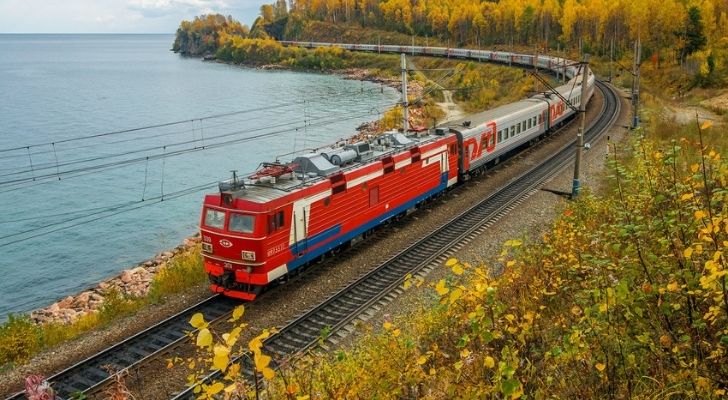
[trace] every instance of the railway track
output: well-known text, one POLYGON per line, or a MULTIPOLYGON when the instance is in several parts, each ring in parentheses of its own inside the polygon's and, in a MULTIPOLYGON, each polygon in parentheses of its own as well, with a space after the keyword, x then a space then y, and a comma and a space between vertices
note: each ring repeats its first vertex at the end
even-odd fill
MULTIPOLYGON (((573 140, 553 156, 512 181, 488 198, 472 207, 432 233, 407 248, 298 318, 264 341, 263 351, 279 360, 296 354, 321 344, 326 348, 349 334, 354 329, 353 324, 357 319, 366 320, 402 292, 402 283, 407 275, 423 276, 493 224, 497 219, 524 200, 540 187, 542 183, 557 173, 573 160, 573 140), (329 335, 321 342, 323 331, 329 335)), ((620 112, 621 103, 619 97, 611 87, 598 81, 597 87, 603 93, 604 102, 600 115, 589 127, 585 133, 585 141, 596 141, 614 123, 620 112)), ((254 370, 248 353, 231 360, 241 364, 246 375, 252 376, 254 370)), ((175 400, 194 399, 193 386, 174 396, 175 400)), ((221 378, 219 370, 204 378, 204 383, 221 378)))
MULTIPOLYGON (((352 331, 352 322, 357 319, 366 319, 375 313, 378 307, 390 302, 401 292, 401 283, 407 274, 424 275, 488 227, 498 218, 521 202, 543 182, 564 167, 572 159, 573 141, 552 157, 508 184, 492 196, 465 212, 431 234, 414 244, 286 326, 266 341, 264 351, 283 358, 317 345, 323 331, 331 332, 325 343, 332 344, 352 331)), ((187 331, 192 330, 187 323, 193 314, 200 312, 213 323, 228 316, 238 301, 216 295, 205 300, 48 378, 59 397, 66 398, 78 393, 90 394, 101 389, 113 378, 106 366, 112 371, 135 368, 152 359, 167 353, 185 340, 187 331)), ((599 118, 586 131, 586 141, 594 141, 619 115, 619 99, 614 90, 601 83, 597 83, 605 99, 599 118)), ((192 387, 176 395, 176 399, 193 398, 192 387)), ((26 398, 19 392, 7 398, 13 400, 26 398)), ((253 370, 247 362, 243 362, 248 374, 253 370)), ((218 376, 212 373, 207 379, 214 379, 218 376)))
MULTIPOLYGON (((78 393, 88 393, 105 386, 112 377, 109 371, 118 371, 128 368, 132 368, 161 353, 170 350, 186 339, 186 332, 191 330, 188 322, 192 315, 199 312, 203 313, 208 320, 216 320, 226 317, 239 302, 219 295, 214 295, 172 317, 158 323, 137 334, 122 341, 48 378, 57 395, 62 398, 67 398, 78 393)), ((24 392, 13 394, 9 399, 25 399, 24 392)))

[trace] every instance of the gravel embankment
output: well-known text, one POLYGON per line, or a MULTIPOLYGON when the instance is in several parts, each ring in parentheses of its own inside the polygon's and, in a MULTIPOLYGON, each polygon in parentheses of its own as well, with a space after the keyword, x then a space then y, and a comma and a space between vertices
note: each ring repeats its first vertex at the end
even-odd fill
MULTIPOLYGON (((529 168, 538 160, 560 148, 575 135, 576 124, 572 124, 568 129, 498 166, 490 172, 442 197, 401 223, 384 229, 371 239, 342 254, 335 260, 329 260, 317 266, 300 278, 266 293, 256 302, 247 306, 245 319, 249 324, 249 333, 255 333, 264 328, 283 325, 289 320, 316 305, 322 300, 456 215, 529 168)), ((55 371, 79 361, 108 346, 184 309, 209 295, 205 286, 171 299, 161 306, 153 306, 102 330, 97 331, 38 355, 28 365, 0 374, 0 394, 9 394, 21 388, 22 377, 30 373, 41 373, 50 375, 55 371)), ((463 249, 459 257, 465 260, 488 259, 489 254, 496 254, 504 240, 516 237, 536 237, 553 218, 564 199, 550 192, 539 191, 523 203, 519 208, 503 218, 489 231, 463 249)), ((168 370, 164 359, 129 373, 128 383, 137 399, 165 399, 184 385, 188 371, 180 367, 168 370)), ((607 140, 603 140, 586 155, 583 183, 592 186, 602 170, 607 140)), ((563 192, 571 189, 571 170, 565 170, 545 186, 563 192)), ((602 99, 596 96, 586 116, 590 121, 600 109, 602 99)), ((403 310, 400 301, 405 302, 417 291, 410 291, 389 308, 393 310, 403 310)), ((184 357, 191 354, 190 345, 178 350, 175 355, 184 357)), ((624 115, 616 126, 627 124, 624 115)), ((611 134, 613 140, 617 140, 619 131, 611 134)), ((627 113, 628 107, 623 107, 623 114, 627 113)))

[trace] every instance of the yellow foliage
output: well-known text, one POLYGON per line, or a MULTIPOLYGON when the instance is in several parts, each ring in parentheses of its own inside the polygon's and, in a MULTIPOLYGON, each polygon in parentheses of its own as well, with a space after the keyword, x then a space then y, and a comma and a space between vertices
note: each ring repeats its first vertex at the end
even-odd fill
POLYGON ((726 302, 728 193, 728 163, 700 146, 686 143, 681 150, 653 147, 650 142, 636 140, 621 152, 631 151, 626 165, 620 161, 610 164, 614 193, 598 197, 587 193, 569 205, 570 214, 563 213, 540 242, 531 245, 519 240, 507 241, 497 263, 510 266, 499 277, 488 276, 486 266, 470 267, 452 258, 444 264, 449 270, 461 264, 463 272, 435 282, 427 290, 438 297, 425 296, 420 309, 392 322, 384 321, 382 330, 371 329, 357 346, 323 357, 310 354, 273 372, 270 357, 261 353, 266 331, 249 342, 256 369, 264 375, 270 398, 296 398, 321 393, 312 398, 522 398, 624 398, 647 399, 664 397, 666 387, 679 398, 707 398, 724 395, 727 378, 728 308, 726 302), (692 171, 695 158, 704 158, 707 167, 692 171), (685 193, 694 193, 690 199, 682 199, 685 193))
POLYGON ((196 344, 199 347, 208 347, 212 345, 212 335, 208 328, 204 328, 199 330, 197 337, 196 344))
POLYGON ((232 316, 229 322, 235 322, 239 320, 243 315, 245 310, 244 305, 241 305, 236 307, 233 311, 232 316))
POLYGON ((440 296, 443 296, 449 292, 449 288, 446 287, 445 279, 441 279, 437 284, 435 288, 437 292, 440 296))
POLYGON ((202 313, 196 313, 191 317, 190 324, 192 327, 199 329, 206 328, 208 325, 206 321, 205 322, 204 317, 202 313))

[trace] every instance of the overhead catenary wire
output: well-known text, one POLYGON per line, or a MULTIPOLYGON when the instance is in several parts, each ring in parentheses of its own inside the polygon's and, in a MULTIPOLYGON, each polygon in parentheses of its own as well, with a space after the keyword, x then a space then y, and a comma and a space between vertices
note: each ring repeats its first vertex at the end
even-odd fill
MULTIPOLYGON (((42 145, 27 145, 21 149, 25 149, 27 154, 10 154, 0 155, 0 160, 12 159, 22 157, 28 157, 29 163, 37 167, 46 166, 51 163, 33 163, 32 158, 40 155, 64 153, 70 152, 81 149, 90 148, 137 141, 142 141, 167 136, 188 134, 192 132, 194 137, 194 122, 199 120, 201 125, 203 120, 207 121, 216 118, 223 118, 216 116, 212 116, 199 119, 192 119, 176 123, 164 124, 167 126, 191 122, 193 126, 178 130, 154 134, 147 134, 118 140, 79 145, 66 148, 56 148, 62 141, 49 142, 42 145), (44 146, 52 147, 52 149, 30 152, 31 147, 46 147, 44 146)), ((325 104, 333 102, 338 97, 361 93, 352 91, 353 92, 339 92, 327 97, 317 97, 320 104, 325 104)), ((208 130, 214 128, 231 125, 248 120, 244 118, 230 121, 226 121, 206 126, 208 130)), ((252 109, 250 111, 259 111, 264 110, 276 114, 280 113, 280 108, 276 105, 252 109)), ((355 99, 344 100, 344 105, 355 104, 361 100, 355 99)), ((144 127, 119 132, 135 132, 154 128, 144 127)), ((294 105, 302 105, 303 101, 284 104, 280 107, 286 107, 294 105)), ((5 171, 17 171, 18 167, 12 167, 8 168, 0 168, 0 172, 5 171)), ((374 95, 374 90, 371 89, 365 94, 370 95, 374 95)), ((93 138, 97 135, 90 135, 89 138, 93 138)), ((8 150, 18 150, 17 149, 6 149, 8 150)))
MULTIPOLYGON (((370 111, 345 118, 329 119, 311 123, 311 119, 318 118, 314 113, 306 112, 307 117, 303 125, 289 129, 265 133, 212 144, 208 145, 207 141, 218 139, 222 136, 204 137, 202 120, 223 117, 243 113, 237 112, 205 117, 200 119, 200 139, 194 137, 192 142, 203 141, 203 145, 171 152, 166 152, 166 146, 162 146, 163 151, 161 155, 141 157, 145 163, 145 182, 141 200, 137 202, 130 202, 119 204, 109 207, 97 207, 85 210, 78 210, 70 212, 0 221, 0 223, 23 222, 71 215, 75 216, 41 226, 7 235, 0 236, 0 239, 8 239, 24 235, 29 235, 0 244, 0 248, 13 244, 99 220, 130 211, 203 190, 212 187, 217 181, 165 194, 163 188, 159 196, 151 198, 145 197, 147 183, 148 161, 158 158, 165 159, 171 156, 223 146, 294 131, 311 127, 327 125, 331 123, 359 118, 371 115, 370 111)), ((18 148, 25 150, 32 176, 31 181, 37 184, 36 180, 47 178, 57 178, 86 175, 95 170, 105 170, 115 168, 119 163, 109 163, 70 170, 64 170, 60 167, 68 165, 57 158, 59 152, 91 147, 96 145, 83 145, 68 149, 62 149, 55 147, 59 143, 66 143, 88 139, 141 131, 141 130, 174 125, 176 122, 151 126, 73 138, 42 144, 27 145, 18 148), (54 160, 46 166, 41 166, 40 171, 53 169, 52 173, 36 176, 38 166, 33 161, 33 153, 30 148, 48 144, 54 149, 46 153, 53 153, 54 160)), ((204 128, 210 128, 221 125, 231 125, 230 121, 211 125, 204 124, 204 128)), ((121 142, 132 141, 146 138, 147 137, 124 139, 112 142, 121 142)), ((227 137, 251 130, 232 132, 221 137, 227 137)), ((153 135, 157 137, 166 136, 181 133, 176 132, 153 135)), ((277 126, 273 126, 262 129, 253 130, 253 132, 267 131, 277 126)), ((97 158, 74 160, 74 162, 89 162, 97 158)), ((383 107, 389 107, 399 103, 382 104, 383 107)), ((4 152, 18 149, 17 148, 0 150, 4 152)), ((116 153, 104 157, 116 157, 116 153)), ((134 160, 123 160, 124 164, 134 160)), ((306 137, 313 142, 319 141, 306 137)), ((193 128, 194 132, 194 121, 199 119, 193 119, 193 128)), ((294 123, 286 123, 287 127, 294 123)), ((183 145, 187 143, 171 145, 183 145)), ((358 101, 355 99, 350 102, 358 101)))
MULTIPOLYGON (((0 168, 0 172, 3 172, 0 177, 25 174, 33 170, 41 170, 45 168, 56 167, 55 159, 45 163, 34 163, 31 169, 17 169, 20 167, 0 168)), ((150 148, 130 150, 140 152, 144 151, 161 150, 163 146, 171 147, 198 142, 194 135, 192 140, 186 140, 182 142, 160 144, 150 148)), ((91 161, 95 161, 103 157, 111 157, 115 154, 105 154, 101 156, 96 156, 69 160, 59 164, 61 167, 91 161)), ((258 128, 253 128, 252 130, 268 129, 296 124, 297 120, 286 123, 258 128)), ((130 141, 140 141, 155 136, 155 135, 151 135, 140 138, 136 138, 113 141, 107 144, 112 144, 130 141)), ((231 125, 244 120, 237 120, 235 121, 220 123, 207 128, 231 125)), ((79 146, 69 149, 61 150, 67 152, 78 148, 82 148, 105 145, 106 144, 94 144, 92 145, 79 146)), ((356 98, 345 102, 346 105, 351 104, 358 104, 356 98)), ((54 144, 54 150, 47 151, 46 153, 50 153, 57 154, 54 144)), ((216 136, 208 136, 206 140, 214 139, 216 136)), ((177 132, 190 133, 189 129, 177 132)), ((320 118, 325 115, 315 115, 316 118, 320 118)), ((164 136, 167 134, 161 134, 156 136, 164 136)), ((40 154, 44 152, 38 152, 35 154, 40 154)))
MULTIPOLYGON (((68 213, 48 215, 45 218, 84 213, 83 215, 69 218, 34 228, 1 236, 0 239, 6 239, 31 234, 31 235, 23 237, 0 244, 0 248, 13 244, 21 242, 74 227, 93 222, 122 213, 135 210, 147 205, 157 204, 167 200, 198 192, 212 187, 217 181, 181 190, 176 192, 165 194, 162 187, 160 195, 152 198, 143 199, 136 202, 129 202, 107 207, 100 207, 87 210, 80 210, 68 213), (40 232, 35 234, 32 232, 40 232)), ((321 122, 314 124, 305 124, 305 126, 319 126, 334 122, 363 117, 370 114, 368 113, 342 119, 338 119, 325 123, 321 122)), ((0 221, 2 223, 26 221, 40 219, 44 217, 37 217, 33 218, 26 218, 9 221, 0 221)), ((145 157, 147 163, 150 157, 145 157)))
MULTIPOLYGON (((278 110, 282 107, 301 105, 303 101, 284 102, 258 107, 205 116, 138 127, 111 131, 75 137, 44 142, 35 143, 0 149, 0 153, 4 153, 37 147, 48 146, 112 136, 115 136, 147 130, 168 127, 188 123, 192 121, 201 121, 269 110, 273 111, 278 110)), ((345 91, 328 93, 324 96, 316 97, 325 101, 329 101, 332 97, 347 96, 354 94, 358 94, 361 92, 352 90, 353 91, 345 91)), ((375 94, 375 88, 369 89, 369 94, 375 94)), ((311 97, 306 100, 311 101, 311 97)))
POLYGON ((15 244, 71 228, 98 221, 99 220, 139 209, 143 207, 159 204, 166 200, 167 201, 209 189, 215 185, 217 181, 213 183, 207 183, 168 194, 164 197, 160 196, 144 201, 135 202, 136 206, 128 208, 121 206, 108 209, 105 211, 99 211, 85 216, 67 220, 20 232, 0 237, 0 239, 9 238, 40 231, 44 229, 56 227, 50 230, 41 232, 6 242, 0 244, 0 248, 15 244), (79 221, 69 225, 59 226, 74 221, 79 221), (90 216, 95 216, 94 218, 86 219, 90 216))
MULTIPOLYGON (((24 177, 0 181, 0 186, 52 178, 60 179, 65 175, 110 167, 114 167, 146 161, 147 156, 152 160, 220 147, 226 145, 239 143, 256 139, 278 135, 313 126, 323 126, 340 121, 344 121, 361 118, 371 114, 365 113, 343 118, 337 118, 316 123, 280 130, 242 138, 172 151, 159 154, 115 161, 96 165, 79 167, 74 169, 60 171, 60 167, 66 167, 96 161, 100 161, 154 151, 162 150, 168 147, 175 147, 195 143, 194 139, 161 146, 157 146, 113 154, 72 161, 64 163, 47 165, 42 168, 34 167, 35 178, 24 177), (55 169, 55 173, 37 174, 41 170, 48 170, 55 169)), ((231 132, 206 138, 208 141, 216 139, 240 135, 252 131, 248 129, 231 132)), ((30 173, 29 169, 0 175, 0 177, 10 177, 30 173)), ((263 131, 273 128, 289 126, 294 123, 284 123, 270 127, 251 130, 254 132, 263 131)), ((385 106, 393 106, 400 103, 393 103, 385 106)))

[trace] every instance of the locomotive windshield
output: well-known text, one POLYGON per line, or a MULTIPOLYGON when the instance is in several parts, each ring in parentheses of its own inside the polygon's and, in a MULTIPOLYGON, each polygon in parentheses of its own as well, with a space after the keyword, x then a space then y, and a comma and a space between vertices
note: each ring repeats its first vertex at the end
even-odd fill
POLYGON ((213 228, 220 229, 224 229, 225 216, 225 212, 211 209, 207 209, 205 214, 204 225, 213 228))
POLYGON ((229 226, 229 231, 243 233, 252 233, 254 226, 254 216, 238 214, 233 213, 230 217, 229 226))

